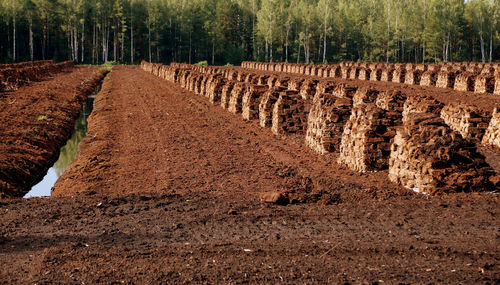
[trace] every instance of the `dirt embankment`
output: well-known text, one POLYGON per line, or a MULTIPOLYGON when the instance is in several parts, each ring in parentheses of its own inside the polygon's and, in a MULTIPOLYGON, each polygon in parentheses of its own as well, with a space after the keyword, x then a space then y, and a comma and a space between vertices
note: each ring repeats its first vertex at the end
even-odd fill
POLYGON ((0 196, 24 196, 31 187, 42 179, 48 168, 52 165, 59 155, 59 151, 71 134, 75 120, 78 116, 80 109, 87 96, 95 91, 107 72, 93 67, 78 67, 69 72, 61 73, 48 81, 38 82, 30 86, 22 87, 18 91, 0 94, 0 138, 0 196))
POLYGON ((19 87, 27 85, 33 82, 39 81, 61 72, 69 70, 74 67, 74 61, 67 61, 55 64, 52 60, 41 60, 43 61, 26 62, 14 64, 6 64, 0 65, 0 91, 10 91, 17 90, 19 87))

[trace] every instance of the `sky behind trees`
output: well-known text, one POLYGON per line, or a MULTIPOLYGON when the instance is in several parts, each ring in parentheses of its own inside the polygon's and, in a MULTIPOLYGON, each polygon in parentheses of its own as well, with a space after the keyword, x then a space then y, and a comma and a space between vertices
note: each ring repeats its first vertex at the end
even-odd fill
POLYGON ((151 61, 168 63, 172 61, 194 63, 205 61, 209 64, 238 64, 244 60, 301 62, 310 63, 330 63, 345 60, 404 62, 473 61, 500 61, 500 0, 252 0, 0 0, 0 62, 13 62, 42 59, 73 60, 79 63, 102 63, 108 61, 127 63, 137 63, 143 59, 151 61))

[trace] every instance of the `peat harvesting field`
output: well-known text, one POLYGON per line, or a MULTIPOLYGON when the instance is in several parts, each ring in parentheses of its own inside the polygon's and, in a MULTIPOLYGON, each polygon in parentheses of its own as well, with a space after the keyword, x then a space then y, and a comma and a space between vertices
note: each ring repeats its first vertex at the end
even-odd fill
POLYGON ((0 118, 0 193, 0 284, 32 283, 270 283, 364 283, 474 283, 495 284, 500 282, 499 188, 500 184, 500 85, 498 64, 456 63, 422 65, 343 62, 337 65, 312 65, 247 62, 238 67, 199 66, 175 63, 166 65, 144 62, 139 66, 114 66, 111 72, 95 67, 65 65, 56 69, 53 61, 0 67, 0 118), (85 98, 99 88, 88 123, 88 130, 75 159, 53 186, 51 197, 21 199, 44 175, 71 133, 72 127, 85 98))

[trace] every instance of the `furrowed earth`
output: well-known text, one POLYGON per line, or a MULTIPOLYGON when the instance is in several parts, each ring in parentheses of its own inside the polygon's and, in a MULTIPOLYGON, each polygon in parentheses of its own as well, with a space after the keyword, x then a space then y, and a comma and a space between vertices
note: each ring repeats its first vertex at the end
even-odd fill
MULTIPOLYGON (((23 199, 6 197, 0 201, 0 281, 6 284, 42 283, 188 283, 356 283, 475 283, 494 284, 500 282, 500 248, 499 198, 495 190, 472 193, 443 193, 437 196, 417 194, 388 179, 388 169, 359 172, 337 163, 338 153, 320 155, 305 145, 303 133, 274 135, 270 128, 262 128, 257 120, 245 120, 179 85, 151 74, 136 66, 116 66, 105 78, 91 114, 86 138, 80 143, 79 154, 55 185, 51 197, 23 199)), ((375 82, 378 88, 407 89, 415 93, 425 92, 446 104, 457 102, 471 104, 489 113, 500 101, 492 95, 473 96, 470 92, 447 90, 445 95, 436 88, 411 86, 388 82, 375 82)), ((22 103, 23 94, 68 75, 61 74, 42 82, 34 82, 15 91, 2 93, 1 101, 22 103)), ((498 150, 487 147, 489 165, 498 173, 498 150)), ((340 83, 370 84, 364 81, 338 79, 340 83)), ((89 71, 74 81, 80 82, 92 75, 89 71)), ((70 74, 83 74, 79 67, 70 74)))

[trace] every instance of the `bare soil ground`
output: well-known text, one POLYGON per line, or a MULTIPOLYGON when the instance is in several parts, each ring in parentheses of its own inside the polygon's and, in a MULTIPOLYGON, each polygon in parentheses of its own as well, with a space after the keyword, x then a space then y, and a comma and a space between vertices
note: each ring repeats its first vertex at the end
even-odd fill
POLYGON ((275 137, 270 130, 260 128, 256 122, 248 122, 173 84, 133 67, 117 67, 108 76, 95 102, 94 111, 89 119, 89 133, 80 146, 80 154, 54 187, 54 197, 23 200, 3 200, 0 204, 0 279, 4 283, 139 283, 167 281, 178 283, 383 283, 500 283, 499 196, 490 193, 445 195, 438 197, 415 195, 389 182, 385 172, 356 173, 335 164, 335 154, 318 156, 306 147, 301 136, 275 137), (262 204, 259 198, 261 192, 283 191, 290 205, 262 204))

